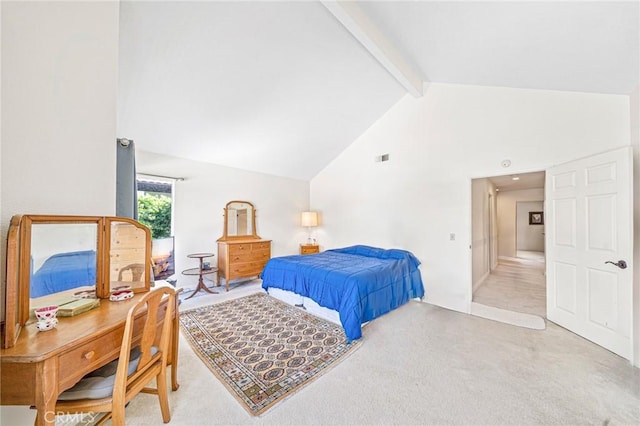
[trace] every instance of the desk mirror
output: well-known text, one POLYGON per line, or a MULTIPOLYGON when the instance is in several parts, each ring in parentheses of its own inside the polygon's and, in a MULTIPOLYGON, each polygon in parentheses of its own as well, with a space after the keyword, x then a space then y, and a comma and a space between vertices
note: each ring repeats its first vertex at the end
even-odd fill
POLYGON ((96 254, 98 233, 96 224, 90 223, 68 223, 58 224, 49 223, 45 224, 33 224, 31 229, 30 284, 30 295, 32 303, 46 296, 72 291, 95 291, 97 264, 96 254))
POLYGON ((151 237, 149 229, 134 221, 123 218, 107 218, 106 228, 109 233, 107 240, 108 265, 105 267, 108 274, 109 293, 119 289, 129 287, 135 292, 148 291, 150 287, 151 267, 150 255, 151 251, 151 237))
POLYGON ((20 317, 26 322, 31 311, 35 308, 50 305, 60 305, 72 300, 83 297, 96 297, 97 286, 100 281, 101 263, 98 254, 101 243, 101 217, 70 217, 24 216, 21 228, 20 279, 20 298, 24 303, 20 317))
POLYGON ((256 233, 255 216, 255 209, 252 203, 245 201, 232 201, 226 204, 224 211, 224 230, 222 239, 238 239, 251 238, 260 239, 256 233))

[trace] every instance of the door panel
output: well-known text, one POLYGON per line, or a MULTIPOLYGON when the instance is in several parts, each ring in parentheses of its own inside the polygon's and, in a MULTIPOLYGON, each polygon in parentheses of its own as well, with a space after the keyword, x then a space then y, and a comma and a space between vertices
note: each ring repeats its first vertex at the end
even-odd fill
POLYGON ((632 159, 630 146, 553 167, 546 173, 547 239, 547 315, 548 319, 630 360, 633 344, 631 337, 632 303, 632 159), (626 260, 629 266, 626 270, 604 262, 626 260))
POLYGON ((609 329, 615 332, 619 328, 618 319, 618 296, 619 292, 617 274, 612 272, 606 272, 589 268, 587 274, 589 290, 589 321, 595 324, 609 329))
POLYGON ((587 250, 599 250, 608 252, 614 254, 617 246, 616 237, 616 225, 615 221, 616 215, 616 194, 608 194, 603 196, 591 197, 586 197, 587 213, 586 219, 587 225, 587 250))
POLYGON ((557 308, 561 309, 567 313, 572 315, 575 314, 576 308, 576 269, 574 265, 572 265, 560 262, 555 262, 554 267, 555 267, 553 276, 554 276, 556 282, 561 282, 564 284, 556 287, 555 297, 551 298, 557 308))
POLYGON ((590 185, 601 183, 615 183, 616 179, 616 163, 607 163, 609 164, 604 164, 594 167, 588 168, 585 170, 586 176, 586 183, 587 187, 590 185))
MULTIPOLYGON (((576 244, 575 216, 576 216, 576 199, 562 199, 560 200, 554 200, 552 210, 553 224, 555 244, 561 246, 575 248, 576 244)), ((549 221, 547 221, 547 226, 549 226, 549 221)))
POLYGON ((570 172, 560 173, 552 177, 554 191, 558 191, 564 189, 571 188, 575 188, 575 171, 568 171, 570 172))

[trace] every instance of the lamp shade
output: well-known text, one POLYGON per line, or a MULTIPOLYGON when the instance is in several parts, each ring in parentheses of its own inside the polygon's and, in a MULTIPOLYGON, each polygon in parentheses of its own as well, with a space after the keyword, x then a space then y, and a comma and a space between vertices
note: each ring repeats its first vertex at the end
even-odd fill
POLYGON ((302 212, 301 217, 301 225, 309 227, 318 225, 318 217, 317 212, 311 211, 307 212, 302 212))

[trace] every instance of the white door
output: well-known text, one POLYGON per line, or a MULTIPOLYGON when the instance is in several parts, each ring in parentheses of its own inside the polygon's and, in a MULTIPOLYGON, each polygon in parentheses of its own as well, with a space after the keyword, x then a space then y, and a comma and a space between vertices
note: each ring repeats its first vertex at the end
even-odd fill
POLYGON ((633 208, 632 195, 632 147, 625 147, 550 168, 546 174, 546 189, 547 307, 548 319, 630 360, 632 356, 632 240, 633 236, 632 227, 633 208))

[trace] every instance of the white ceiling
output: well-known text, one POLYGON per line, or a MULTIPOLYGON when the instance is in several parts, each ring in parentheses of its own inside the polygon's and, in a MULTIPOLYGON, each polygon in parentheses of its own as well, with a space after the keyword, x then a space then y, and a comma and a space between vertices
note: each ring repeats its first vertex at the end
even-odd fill
MULTIPOLYGON (((120 45, 118 119, 118 136, 134 139, 138 149, 293 178, 311 179, 406 93, 403 87, 367 52, 320 2, 124 2, 120 6, 120 45)), ((639 80, 638 2, 409 2, 385 1, 360 3, 362 10, 424 81, 622 94, 629 94, 639 80)))
POLYGON ((389 37, 399 51, 421 72, 423 79, 438 82, 539 89, 544 89, 629 95, 640 79, 639 58, 639 2, 536 1, 518 2, 371 2, 361 3, 361 7, 378 28, 389 37))

